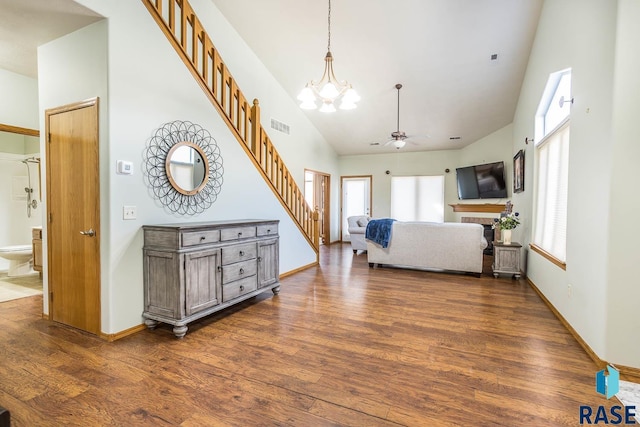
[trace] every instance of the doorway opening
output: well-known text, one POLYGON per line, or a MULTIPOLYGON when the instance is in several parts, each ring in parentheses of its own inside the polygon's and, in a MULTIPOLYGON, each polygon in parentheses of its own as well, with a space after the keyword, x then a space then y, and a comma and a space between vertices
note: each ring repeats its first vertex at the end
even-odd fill
POLYGON ((372 216, 372 175, 367 175, 363 176, 341 176, 341 241, 350 241, 350 237, 348 233, 348 225, 347 218, 351 216, 362 215, 372 216))

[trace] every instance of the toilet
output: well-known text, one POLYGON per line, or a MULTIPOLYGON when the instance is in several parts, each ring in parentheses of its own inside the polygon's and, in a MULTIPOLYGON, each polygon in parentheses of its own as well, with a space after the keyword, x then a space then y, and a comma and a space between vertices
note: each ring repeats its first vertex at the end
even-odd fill
POLYGON ((12 246, 0 247, 0 257, 10 261, 9 265, 8 276, 18 276, 32 273, 32 259, 33 257, 31 245, 18 245, 12 246))

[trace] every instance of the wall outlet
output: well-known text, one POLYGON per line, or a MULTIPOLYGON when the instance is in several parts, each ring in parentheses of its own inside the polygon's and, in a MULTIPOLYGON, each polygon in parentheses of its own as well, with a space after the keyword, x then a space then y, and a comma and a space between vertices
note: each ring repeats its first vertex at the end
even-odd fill
POLYGON ((572 294, 572 286, 573 285, 569 284, 567 286, 567 297, 570 298, 571 298, 572 294))
POLYGON ((136 219, 137 213, 137 211, 136 206, 123 206, 123 219, 126 220, 132 220, 136 219))

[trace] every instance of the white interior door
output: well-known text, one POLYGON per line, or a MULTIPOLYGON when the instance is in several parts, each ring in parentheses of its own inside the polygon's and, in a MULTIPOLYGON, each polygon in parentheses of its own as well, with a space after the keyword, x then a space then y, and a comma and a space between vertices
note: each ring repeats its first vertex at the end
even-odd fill
POLYGON ((341 177, 342 199, 342 212, 341 216, 342 232, 342 241, 350 241, 350 237, 348 233, 348 225, 347 218, 351 216, 360 215, 371 215, 371 176, 361 176, 357 177, 341 177))

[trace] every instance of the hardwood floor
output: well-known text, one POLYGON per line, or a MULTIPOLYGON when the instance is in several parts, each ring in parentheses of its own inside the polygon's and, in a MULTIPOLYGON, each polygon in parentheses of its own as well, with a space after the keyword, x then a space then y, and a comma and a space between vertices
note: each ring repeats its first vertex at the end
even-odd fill
POLYGON ((321 265, 283 279, 280 295, 273 298, 270 292, 196 323, 182 340, 175 339, 169 326, 144 331, 111 343, 41 318, 42 301, 40 296, 0 303, 0 404, 11 411, 12 426, 143 426, 251 426, 264 425, 293 426, 571 426, 579 424, 579 406, 619 405, 616 399, 607 400, 595 392, 594 374, 598 369, 525 281, 383 268, 369 270, 365 254, 354 255, 348 246, 337 245, 322 248, 321 265))

